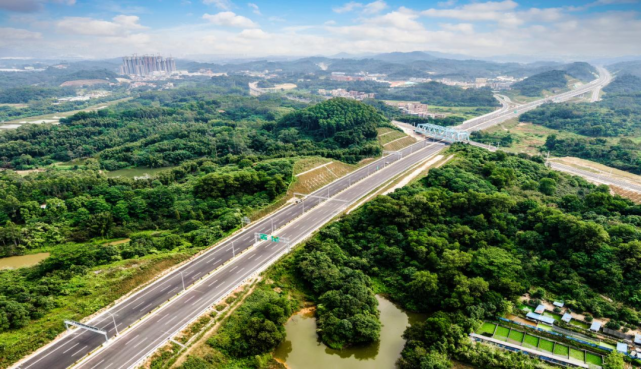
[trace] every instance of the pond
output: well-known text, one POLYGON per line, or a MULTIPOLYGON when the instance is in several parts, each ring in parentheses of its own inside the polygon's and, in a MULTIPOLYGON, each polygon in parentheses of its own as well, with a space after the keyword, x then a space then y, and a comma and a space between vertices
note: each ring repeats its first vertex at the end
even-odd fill
POLYGON ((3 258, 0 258, 0 269, 13 269, 32 266, 36 264, 50 256, 50 253, 39 253, 35 254, 19 256, 15 256, 3 258))
POLYGON ((335 350, 328 347, 318 340, 316 332, 316 321, 311 312, 297 314, 288 321, 285 326, 287 334, 286 339, 276 350, 274 355, 276 359, 287 364, 290 369, 324 369, 328 368, 343 369, 394 368, 405 343, 402 334, 409 325, 425 319, 424 315, 405 312, 388 300, 380 296, 376 296, 379 303, 380 318, 382 325, 380 341, 367 346, 353 347, 342 350, 335 350))

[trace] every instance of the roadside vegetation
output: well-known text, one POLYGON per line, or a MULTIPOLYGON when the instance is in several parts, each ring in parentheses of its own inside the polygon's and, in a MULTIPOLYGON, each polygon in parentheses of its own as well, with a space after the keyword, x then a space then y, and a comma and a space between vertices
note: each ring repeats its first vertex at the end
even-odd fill
POLYGON ((631 75, 623 75, 618 77, 604 89, 605 95, 597 103, 563 103, 546 104, 520 116, 519 120, 523 125, 505 124, 503 129, 499 127, 483 132, 474 133, 472 139, 480 142, 495 144, 500 143, 502 147, 514 147, 518 152, 522 150, 533 154, 550 152, 553 157, 576 157, 589 160, 622 170, 637 174, 641 173, 640 141, 641 125, 641 78, 631 75))
MULTIPOLYGON (((398 363, 401 368, 450 368, 452 360, 483 368, 549 368, 544 364, 523 355, 469 342, 466 334, 481 327, 482 320, 509 313, 518 307, 520 296, 528 292, 562 300, 574 311, 597 317, 609 317, 621 326, 636 327, 641 323, 636 293, 641 285, 634 271, 638 262, 632 258, 641 247, 641 207, 608 192, 607 188, 594 186, 581 179, 549 170, 539 158, 488 151, 465 145, 455 145, 450 149, 457 157, 443 167, 432 169, 427 177, 388 196, 379 196, 353 213, 329 225, 265 274, 264 289, 281 296, 297 296, 290 301, 295 305, 302 300, 315 303, 319 338, 330 347, 338 348, 371 343, 377 341, 380 327, 374 294, 382 292, 406 309, 429 314, 429 318, 405 331, 406 345, 398 363)), ((250 360, 249 356, 223 350, 214 337, 209 344, 225 355, 190 358, 204 368, 218 367, 221 360, 250 360)), ((275 332, 269 336, 275 340, 258 354, 263 357, 283 339, 275 332)), ((606 367, 618 368, 619 356, 607 357, 606 367)), ((229 328, 237 331, 239 316, 229 328)), ((256 315, 261 308, 253 308, 256 315)), ((270 319, 261 317, 263 323, 270 319)))
POLYGON ((311 107, 276 97, 259 99, 234 95, 221 96, 202 88, 145 93, 139 98, 93 113, 80 113, 62 120, 60 126, 38 125, 0 133, 0 150, 6 170, 0 171, 0 257, 47 251, 52 255, 34 267, 0 271, 0 367, 5 367, 52 339, 64 329, 63 319, 79 320, 106 306, 131 290, 239 228, 244 215, 252 217, 283 202, 289 186, 294 181, 293 166, 302 158, 310 156, 353 163, 380 154, 382 149, 377 140, 377 127, 392 127, 373 107, 351 100, 333 99, 311 107), (147 177, 107 176, 106 171, 130 168, 160 168, 172 166, 147 177), (13 169, 36 169, 45 169, 25 175, 18 175, 13 169), (66 165, 52 165, 62 161, 72 161, 66 165))

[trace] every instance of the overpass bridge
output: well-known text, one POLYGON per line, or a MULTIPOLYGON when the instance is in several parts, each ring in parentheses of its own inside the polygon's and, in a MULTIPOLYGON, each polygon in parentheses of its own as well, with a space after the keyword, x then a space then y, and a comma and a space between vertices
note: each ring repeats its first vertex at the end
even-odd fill
POLYGON ((449 127, 440 126, 433 124, 426 123, 422 124, 418 124, 415 129, 415 132, 422 134, 429 137, 450 142, 469 142, 470 135, 470 131, 461 130, 449 127))

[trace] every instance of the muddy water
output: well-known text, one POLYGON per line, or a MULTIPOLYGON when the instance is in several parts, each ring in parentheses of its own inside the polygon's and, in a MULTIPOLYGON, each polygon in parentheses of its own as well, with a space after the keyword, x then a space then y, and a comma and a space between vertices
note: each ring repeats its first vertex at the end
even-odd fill
POLYGON ((49 257, 50 253, 40 253, 36 254, 8 257, 4 258, 0 258, 0 269, 14 269, 24 267, 32 266, 49 257))
POLYGON ((328 347, 318 340, 316 332, 316 322, 312 313, 297 314, 286 323, 287 338, 276 350, 274 355, 280 362, 285 362, 290 369, 347 369, 394 368, 406 341, 402 337, 404 330, 411 324, 420 321, 425 316, 405 312, 381 296, 376 296, 379 303, 380 318, 382 325, 380 341, 366 346, 349 348, 342 350, 335 350, 328 347))

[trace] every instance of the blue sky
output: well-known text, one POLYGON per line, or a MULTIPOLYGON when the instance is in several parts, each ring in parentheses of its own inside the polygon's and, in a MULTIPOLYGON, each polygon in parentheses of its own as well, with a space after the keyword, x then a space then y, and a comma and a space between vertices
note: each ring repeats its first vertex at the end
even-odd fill
POLYGON ((388 0, 365 1, 223 0, 0 0, 0 57, 65 57, 108 58, 133 53, 158 53, 184 57, 196 56, 241 57, 329 55, 340 53, 362 54, 397 51, 435 51, 481 57, 511 54, 534 56, 544 59, 560 58, 571 59, 641 55, 641 5, 638 0, 536 0, 532 1, 504 0, 485 1, 481 0, 402 1, 388 0))

